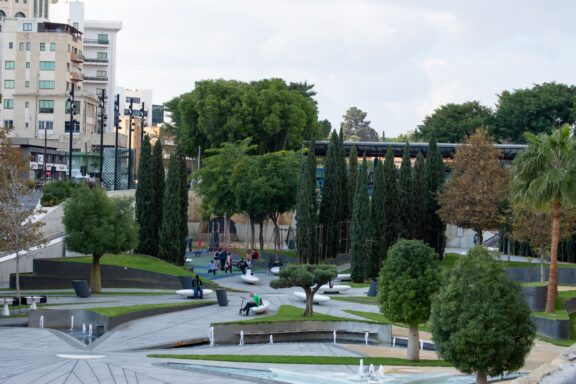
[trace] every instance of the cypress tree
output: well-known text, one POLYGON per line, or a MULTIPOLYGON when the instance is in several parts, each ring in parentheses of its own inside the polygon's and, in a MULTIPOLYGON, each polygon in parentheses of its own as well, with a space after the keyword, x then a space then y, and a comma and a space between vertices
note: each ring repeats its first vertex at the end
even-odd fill
POLYGON ((363 282, 367 276, 367 267, 370 260, 371 248, 371 230, 370 209, 368 191, 368 180, 366 159, 365 158, 358 173, 357 178, 354 204, 351 223, 351 277, 354 282, 363 282))
POLYGON ((348 228, 351 217, 351 212, 348 208, 348 179, 346 161, 346 153, 344 145, 343 131, 341 127, 339 135, 339 152, 338 165, 339 191, 338 199, 339 207, 338 212, 340 213, 338 222, 339 246, 338 248, 340 252, 346 252, 346 240, 349 235, 349 230, 348 228))
POLYGON ((412 199, 414 224, 413 225, 413 239, 424 240, 426 237, 426 202, 427 188, 425 168, 425 159, 422 153, 419 152, 414 166, 413 179, 413 193, 414 199, 412 199))
POLYGON ((348 181, 348 196, 347 194, 348 202, 348 213, 349 211, 351 216, 353 209, 355 190, 358 169, 358 165, 357 150, 355 146, 353 146, 350 152, 349 158, 348 181))
POLYGON ((305 161, 302 162, 297 195, 296 210, 297 225, 296 240, 299 258, 301 263, 306 264, 315 264, 317 261, 315 256, 316 244, 316 211, 317 207, 316 198, 316 179, 315 175, 316 169, 316 162, 314 150, 315 143, 312 142, 305 161))
POLYGON ((136 220, 139 226, 139 237, 138 246, 135 251, 137 253, 156 256, 158 246, 157 243, 157 231, 154 221, 155 214, 154 207, 154 188, 152 176, 152 165, 151 160, 152 158, 150 141, 148 135, 145 135, 142 144, 138 172, 138 183, 135 198, 135 212, 136 220))
POLYGON ((339 165, 339 138, 334 130, 331 136, 324 167, 324 180, 320 205, 320 210, 319 221, 323 228, 323 247, 322 254, 318 256, 320 259, 331 258, 337 256, 338 246, 338 232, 339 228, 338 224, 340 216, 338 209, 340 208, 339 201, 340 192, 339 165))
POLYGON ((414 195, 413 190, 413 179, 409 143, 407 142, 404 150, 402 163, 401 164, 398 183, 398 210, 399 238, 412 239, 414 221, 413 210, 413 199, 414 195))
POLYGON ((182 231, 181 196, 181 166, 177 154, 172 154, 170 158, 166 183, 165 188, 162 226, 160 231, 159 246, 159 257, 171 263, 178 263, 183 256, 183 245, 185 240, 182 236, 183 230, 182 231))
POLYGON ((153 255, 158 255, 158 249, 160 230, 162 226, 163 214, 163 200, 165 189, 165 174, 163 156, 163 149, 161 141, 158 139, 155 144, 152 151, 152 169, 153 201, 154 201, 153 205, 155 213, 153 222, 155 230, 155 248, 153 251, 153 255))
POLYGON ((397 169, 394 163, 394 155, 393 150, 389 147, 387 151, 385 160, 383 165, 384 187, 385 191, 384 200, 384 207, 386 218, 385 230, 384 232, 386 247, 389 247, 395 244, 398 238, 398 200, 397 169))
POLYGON ((386 255, 387 249, 385 233, 386 227, 385 197, 386 191, 385 189, 383 167, 382 162, 376 158, 375 169, 372 179, 371 221, 372 225, 372 246, 371 259, 367 269, 367 277, 374 278, 378 276, 382 263, 386 255))
POLYGON ((437 147, 436 139, 430 140, 428 152, 426 159, 426 183, 428 189, 426 195, 426 241, 439 255, 442 260, 445 244, 445 226, 437 213, 438 209, 440 208, 437 200, 437 196, 445 180, 443 159, 437 147))

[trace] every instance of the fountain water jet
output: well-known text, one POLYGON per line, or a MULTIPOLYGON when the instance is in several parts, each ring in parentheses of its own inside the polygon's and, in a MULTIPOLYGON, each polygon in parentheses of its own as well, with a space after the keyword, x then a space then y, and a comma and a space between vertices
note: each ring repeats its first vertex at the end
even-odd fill
POLYGON ((336 330, 333 330, 333 343, 336 344, 337 342, 337 334, 336 330))
POLYGON ((365 335, 365 344, 368 345, 369 343, 369 332, 366 332, 365 335))
POLYGON ((210 342, 210 346, 213 347, 214 345, 214 327, 210 327, 208 334, 208 337, 210 342))
POLYGON ((41 315, 39 321, 39 328, 44 328, 44 317, 45 316, 41 315))
POLYGON ((374 377, 375 369, 373 364, 370 364, 368 372, 368 376, 371 378, 373 378, 374 377))
POLYGON ((244 332, 242 329, 240 332, 240 339, 239 344, 240 346, 244 345, 244 332))
POLYGON ((82 325, 82 333, 85 334, 86 332, 86 326, 84 322, 82 325))
POLYGON ((381 365, 379 365, 378 371, 378 375, 381 379, 382 378, 385 376, 384 370, 384 367, 381 365))
POLYGON ((89 324, 88 336, 91 337, 92 337, 93 332, 93 328, 92 324, 89 324))
POLYGON ((274 344, 273 339, 273 335, 271 334, 269 338, 269 342, 270 344, 274 344))
POLYGON ((360 361, 358 369, 358 373, 360 376, 361 378, 364 374, 364 372, 363 359, 360 359, 360 361))
POLYGON ((71 325, 70 326, 70 330, 73 330, 74 326, 74 316, 71 316, 71 320, 70 321, 71 325))

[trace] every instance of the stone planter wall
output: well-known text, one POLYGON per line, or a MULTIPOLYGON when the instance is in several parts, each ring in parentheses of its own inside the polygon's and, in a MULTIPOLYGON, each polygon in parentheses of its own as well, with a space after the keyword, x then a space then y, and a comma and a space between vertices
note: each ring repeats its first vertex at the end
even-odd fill
POLYGON ((529 287, 522 287, 522 293, 525 300, 530 308, 531 311, 535 312, 539 312, 544 311, 546 306, 547 292, 547 286, 533 286, 529 287))
POLYGON ((556 339, 570 339, 570 320, 555 320, 547 319, 539 317, 531 316, 530 319, 537 327, 537 333, 544 336, 556 339))

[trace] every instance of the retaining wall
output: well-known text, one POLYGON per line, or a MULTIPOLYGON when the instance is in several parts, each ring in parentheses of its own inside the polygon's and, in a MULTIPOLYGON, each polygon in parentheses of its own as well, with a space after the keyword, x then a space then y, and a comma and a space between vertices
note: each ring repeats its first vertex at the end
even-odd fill
POLYGON ((556 339, 570 339, 570 320, 555 320, 547 319, 539 317, 531 316, 530 319, 537 327, 537 333, 541 335, 556 339))

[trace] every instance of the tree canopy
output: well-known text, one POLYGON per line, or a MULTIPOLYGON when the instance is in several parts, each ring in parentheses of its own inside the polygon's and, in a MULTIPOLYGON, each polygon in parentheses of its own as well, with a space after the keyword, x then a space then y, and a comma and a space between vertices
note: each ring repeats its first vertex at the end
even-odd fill
POLYGON ((458 147, 452 166, 451 177, 446 183, 438 198, 441 207, 438 212, 444 222, 453 224, 466 228, 472 228, 477 234, 481 245, 482 243, 482 231, 497 228, 501 221, 501 214, 498 208, 506 197, 508 191, 509 173, 502 166, 500 160, 500 151, 494 147, 486 130, 481 129, 466 139, 465 145, 458 147))
POLYGON ((271 280, 270 286, 276 289, 281 288, 300 287, 305 291, 306 297, 306 308, 304 314, 305 317, 311 317, 313 314, 313 297, 323 284, 327 284, 336 278, 337 274, 336 266, 324 264, 311 265, 309 264, 289 264, 287 267, 281 268, 278 280, 271 280))
POLYGON ((350 107, 343 116, 343 121, 341 124, 341 129, 343 130, 344 138, 347 141, 375 142, 379 141, 378 133, 374 129, 370 127, 370 121, 365 120, 368 114, 356 107, 350 107))
POLYGON ((171 113, 174 124, 173 130, 180 136, 188 149, 188 153, 195 153, 195 148, 219 148, 224 142, 235 142, 251 137, 258 154, 282 150, 299 149, 304 140, 317 138, 320 134, 317 113, 317 104, 314 98, 313 85, 296 83, 287 84, 281 79, 265 79, 248 83, 232 80, 206 80, 197 82, 193 91, 181 95, 166 103, 166 110, 171 113))
POLYGON ((425 322, 429 319, 432 297, 440 287, 440 272, 438 258, 434 250, 419 240, 400 240, 389 249, 387 257, 380 273, 379 290, 378 299, 382 313, 392 321, 405 323, 409 325, 407 360, 419 360, 418 329, 418 324, 425 322))
POLYGON ((520 291, 519 285, 509 280, 503 268, 480 246, 469 251, 468 257, 461 258, 453 269, 449 270, 444 282, 433 302, 430 323, 433 339, 438 349, 438 355, 464 373, 477 373, 477 384, 487 384, 487 375, 495 376, 516 371, 522 367, 526 356, 531 351, 536 329, 529 319, 530 311, 520 291))
POLYGON ((100 259, 105 253, 120 253, 132 250, 137 245, 138 229, 134 219, 134 212, 131 199, 121 198, 110 199, 101 187, 84 185, 74 191, 72 197, 65 203, 63 220, 66 234, 65 243, 68 250, 85 254, 89 254, 93 256, 91 279, 91 290, 96 293, 101 292, 100 259))
POLYGON ((472 101, 459 104, 450 103, 437 108, 432 115, 426 116, 422 124, 417 127, 416 140, 429 141, 434 137, 438 142, 445 143, 459 143, 480 128, 487 128, 492 126, 494 119, 493 113, 491 109, 482 105, 477 101, 472 101))

